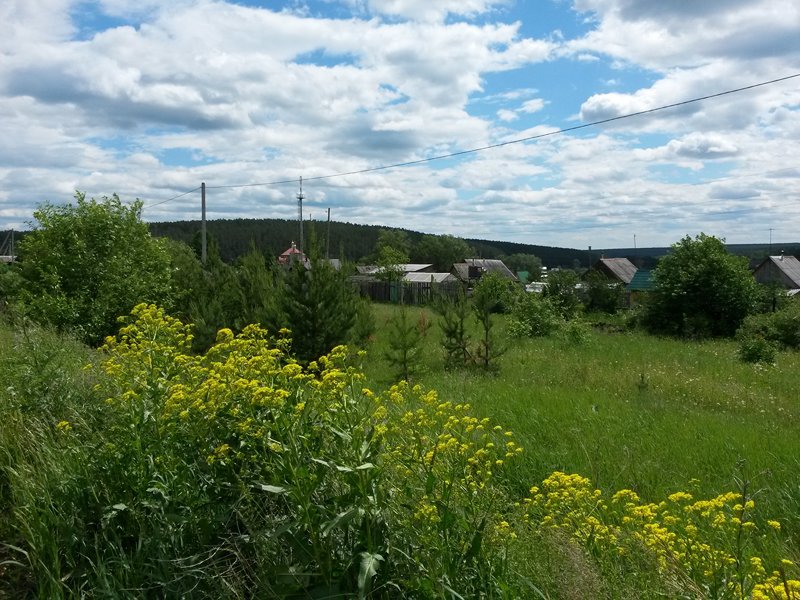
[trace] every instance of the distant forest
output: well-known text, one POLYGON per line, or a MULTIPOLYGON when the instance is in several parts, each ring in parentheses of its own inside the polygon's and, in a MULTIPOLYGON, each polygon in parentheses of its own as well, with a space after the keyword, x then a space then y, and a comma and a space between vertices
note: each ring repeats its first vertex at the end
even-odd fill
MULTIPOLYGON (((299 243, 299 226, 297 220, 271 219, 222 219, 207 221, 209 247, 214 247, 224 261, 232 262, 247 252, 253 245, 266 255, 277 256, 289 247, 293 241, 299 243)), ((474 250, 473 257, 495 259, 514 254, 532 254, 540 258, 544 267, 585 268, 600 257, 627 257, 640 268, 653 268, 660 257, 669 251, 669 247, 600 249, 576 249, 477 239, 464 239, 474 250)), ((307 248, 310 240, 315 240, 323 254, 353 262, 363 262, 373 259, 379 232, 388 229, 403 231, 411 244, 411 262, 426 262, 430 259, 415 252, 415 248, 426 234, 404 229, 339 222, 305 221, 304 234, 307 248)), ((201 222, 195 221, 157 222, 149 224, 151 234, 183 241, 199 250, 201 222)), ((800 243, 770 245, 766 244, 730 244, 726 247, 734 254, 748 257, 753 267, 771 253, 800 256, 800 243)), ((9 241, 11 230, 0 231, 0 242, 9 241)), ((16 242, 24 237, 25 232, 15 232, 16 242)))
MULTIPOLYGON (((293 241, 299 243, 299 226, 296 220, 270 219, 225 219, 206 222, 209 244, 215 244, 223 260, 232 261, 247 252, 252 244, 265 254, 277 256, 289 247, 293 241)), ((304 225, 304 236, 308 247, 308 240, 315 239, 324 253, 328 249, 331 258, 342 258, 354 262, 369 260, 374 253, 379 234, 383 230, 395 228, 339 222, 306 221, 304 225)), ((588 266, 588 251, 581 250, 486 240, 465 239, 474 251, 474 258, 499 258, 516 253, 537 255, 548 268, 559 266, 565 267, 588 266)), ((199 221, 149 223, 153 236, 164 236, 183 241, 195 247, 198 243, 201 225, 199 221)), ((414 262, 426 262, 428 258, 415 254, 415 247, 426 234, 404 229, 398 229, 407 235, 412 247, 410 259, 414 262)))

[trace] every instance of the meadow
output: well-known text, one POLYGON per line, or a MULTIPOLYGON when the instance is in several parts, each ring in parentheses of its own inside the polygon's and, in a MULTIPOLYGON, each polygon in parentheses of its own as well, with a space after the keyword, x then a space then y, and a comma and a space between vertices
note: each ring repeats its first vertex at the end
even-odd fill
MULTIPOLYGON (((498 336, 504 349, 497 375, 465 370, 445 372, 440 333, 434 325, 424 337, 415 382, 438 391, 442 400, 471 404, 477 413, 511 427, 526 451, 512 478, 520 490, 526 489, 554 471, 583 474, 602 490, 632 489, 651 502, 687 489, 700 496, 712 496, 737 487, 745 479, 756 496, 762 509, 785 520, 791 555, 800 559, 800 379, 800 352, 780 352, 774 365, 744 363, 737 358, 737 344, 731 340, 690 341, 659 337, 625 329, 618 321, 589 328, 578 341, 560 336, 520 340, 505 335, 505 316, 497 315, 498 336)), ((387 385, 393 377, 385 359, 387 340, 381 334, 397 307, 376 304, 377 333, 363 368, 376 388, 387 385)), ((414 320, 435 323, 438 315, 427 308, 411 308, 414 320)))
POLYGON ((2 424, 0 428, 0 597, 148 596, 188 597, 641 598, 797 598, 800 590, 794 565, 800 564, 800 457, 798 373, 800 354, 784 352, 774 365, 741 363, 733 341, 682 341, 655 337, 610 324, 532 340, 507 336, 505 317, 495 316, 497 337, 503 347, 496 372, 445 369, 436 314, 427 308, 407 309, 425 333, 411 384, 398 386, 385 358, 395 306, 374 305, 377 329, 365 352, 351 355, 341 348, 304 369, 286 354, 286 334, 270 340, 257 327, 236 335, 224 329, 206 355, 192 355, 187 330, 155 309, 142 307, 101 353, 41 329, 0 327, 2 424))

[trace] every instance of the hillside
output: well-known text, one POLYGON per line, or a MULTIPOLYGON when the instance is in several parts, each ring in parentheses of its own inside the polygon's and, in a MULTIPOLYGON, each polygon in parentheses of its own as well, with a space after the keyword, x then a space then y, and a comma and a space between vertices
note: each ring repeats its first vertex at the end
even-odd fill
MULTIPOLYGON (((299 238, 299 228, 296 220, 274 219, 223 219, 207 221, 209 245, 216 245, 223 260, 230 262, 247 252, 252 244, 266 254, 277 256, 299 238)), ((465 241, 473 248, 476 257, 497 258, 516 253, 537 255, 545 267, 585 268, 591 260, 601 257, 626 257, 641 268, 653 268, 660 257, 668 253, 670 247, 620 248, 594 249, 590 254, 588 250, 469 238, 465 241)), ((412 230, 332 221, 330 225, 330 241, 328 245, 328 223, 308 220, 305 224, 305 240, 316 239, 324 251, 327 245, 331 256, 341 256, 350 261, 364 260, 373 253, 380 230, 393 229, 405 232, 413 246, 419 243, 426 234, 412 230)), ((200 220, 170 222, 149 223, 151 234, 180 240, 199 248, 200 220)), ((749 257, 752 267, 771 252, 800 256, 800 242, 773 244, 771 250, 769 244, 730 244, 726 247, 734 254, 749 257)), ((0 241, 8 238, 11 231, 0 231, 0 241)), ((26 232, 16 231, 15 236, 18 244, 26 232)), ((425 256, 415 256, 412 251, 412 261, 425 261, 425 256)))
MULTIPOLYGON (((277 256, 299 238, 299 228, 296 221, 279 219, 234 219, 207 221, 208 237, 218 246, 221 257, 228 262, 247 252, 252 243, 264 253, 277 256)), ((327 239, 328 223, 308 220, 305 224, 305 236, 307 240, 315 236, 324 250, 328 245, 331 256, 339 256, 341 252, 346 260, 355 261, 368 257, 374 250, 380 231, 388 228, 372 225, 364 225, 334 221, 330 223, 330 244, 327 239)), ((476 255, 485 258, 499 258, 504 255, 516 253, 533 254, 539 257, 547 267, 572 267, 577 259, 582 267, 587 265, 587 252, 583 250, 542 246, 508 242, 467 239, 467 243, 473 247, 476 255)), ((200 221, 150 223, 152 235, 169 237, 195 245, 199 239, 200 221)), ((391 228, 406 232, 413 247, 427 234, 400 228, 391 228)), ((411 260, 424 260, 425 257, 415 257, 412 249, 411 260)))

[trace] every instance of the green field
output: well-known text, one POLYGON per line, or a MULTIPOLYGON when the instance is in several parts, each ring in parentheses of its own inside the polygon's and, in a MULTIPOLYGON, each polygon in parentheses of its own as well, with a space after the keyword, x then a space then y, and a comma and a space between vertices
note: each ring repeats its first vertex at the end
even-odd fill
MULTIPOLYGON (((602 490, 630 488, 654 502, 670 493, 690 489, 705 497, 736 488, 735 478, 748 478, 764 511, 786 519, 795 554, 800 546, 800 353, 779 353, 776 365, 748 364, 737 359, 735 342, 723 340, 697 342, 660 338, 637 332, 590 332, 586 340, 577 344, 561 339, 510 339, 503 334, 504 317, 498 316, 498 337, 507 350, 499 359, 500 372, 493 376, 471 371, 444 372, 439 330, 434 325, 426 335, 416 383, 437 390, 443 400, 470 403, 480 416, 488 416, 512 429, 527 451, 515 476, 520 489, 526 489, 556 470, 583 474, 602 490)), ((386 340, 381 333, 396 307, 376 305, 378 331, 364 367, 376 387, 385 386, 392 378, 384 358, 386 340)), ((417 319, 436 321, 436 314, 428 309, 412 309, 417 319)))
POLYGON ((585 326, 574 335, 535 339, 511 339, 503 316, 495 316, 497 341, 504 348, 495 372, 445 369, 437 315, 429 309, 408 308, 412 320, 426 330, 413 383, 424 391, 393 392, 394 374, 385 356, 398 306, 374 305, 376 329, 364 355, 326 359, 305 370, 264 345, 246 343, 225 329, 206 358, 174 345, 181 326, 146 308, 142 329, 130 329, 102 354, 37 326, 22 330, 0 323, 0 597, 146 596, 156 588, 173 597, 485 598, 797 598, 780 580, 764 583, 776 568, 785 568, 785 580, 800 591, 795 565, 800 564, 800 397, 797 380, 800 353, 780 353, 775 365, 741 363, 734 341, 683 341, 653 337, 615 325, 585 326), (695 544, 676 564, 659 562, 658 525, 670 517, 675 537, 669 551, 695 544), (589 481, 562 476, 550 499, 528 491, 557 473, 584 475, 589 481), (658 518, 623 525, 621 514, 633 515, 651 503, 667 508, 658 518), (704 515, 694 507, 728 492, 744 493, 704 515), (612 497, 622 489, 641 497, 623 509, 612 497), (598 514, 598 537, 581 529, 598 514), (708 566, 722 554, 738 564, 708 566), (359 360, 365 379, 345 367, 359 360), (510 440, 525 450, 505 453, 510 440), (613 531, 613 543, 601 535, 613 531))

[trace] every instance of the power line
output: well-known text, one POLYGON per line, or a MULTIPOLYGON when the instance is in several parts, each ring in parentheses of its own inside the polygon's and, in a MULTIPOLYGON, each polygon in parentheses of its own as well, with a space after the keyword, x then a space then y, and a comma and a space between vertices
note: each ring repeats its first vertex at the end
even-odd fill
MULTIPOLYGON (((741 87, 644 110, 629 113, 574 126, 479 147, 436 156, 374 167, 311 177, 306 177, 305 181, 317 181, 345 176, 362 174, 391 169, 417 165, 439 160, 448 159, 511 145, 522 143, 571 132, 587 128, 644 115, 745 91, 781 82, 800 77, 800 72, 791 75, 741 87)), ((297 179, 256 183, 207 186, 207 189, 228 189, 296 183, 297 179)))
POLYGON ((163 204, 172 201, 189 194, 197 191, 201 189, 200 186, 172 197, 161 201, 146 205, 141 208, 149 208, 163 204))
MULTIPOLYGON (((331 174, 308 177, 304 181, 318 181, 341 177, 368 173, 423 164, 477 153, 506 146, 528 142, 622 120, 666 110, 774 84, 800 77, 800 72, 787 76, 707 95, 613 117, 533 135, 497 143, 426 158, 331 174)), ((297 178, 263 182, 210 186, 206 186, 206 190, 215 189, 229 189, 294 184, 299 180, 297 178)), ((143 206, 143 208, 150 208, 167 203, 200 190, 199 186, 188 191, 158 202, 143 206)), ((700 185, 726 179, 720 179, 707 182, 699 182, 691 185, 700 185)))

